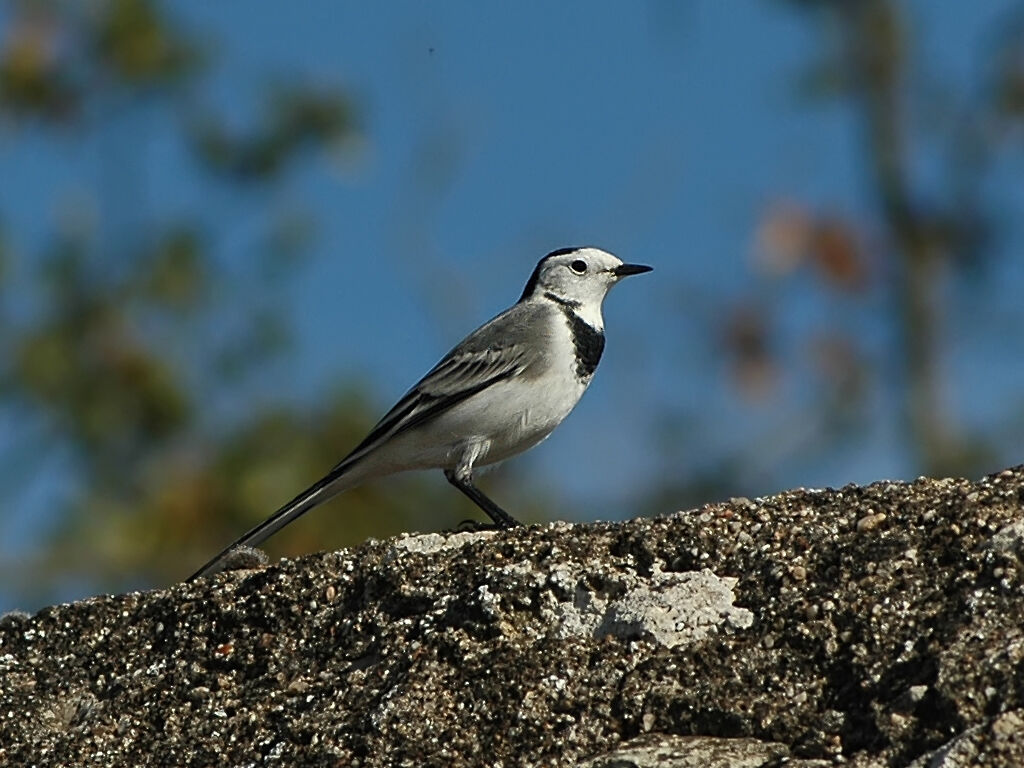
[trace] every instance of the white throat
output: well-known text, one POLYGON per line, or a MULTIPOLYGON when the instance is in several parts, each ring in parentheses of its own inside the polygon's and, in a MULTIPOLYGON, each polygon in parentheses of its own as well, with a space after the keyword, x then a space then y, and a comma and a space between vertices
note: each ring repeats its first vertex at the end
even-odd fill
POLYGON ((573 308, 576 315, 594 329, 600 331, 604 331, 604 326, 602 312, 602 307, 600 302, 593 302, 591 303, 583 303, 573 308))
POLYGON ((547 300, 556 303, 565 311, 571 312, 595 330, 603 332, 604 328, 601 302, 586 303, 561 298, 550 292, 544 292, 543 297, 547 300))

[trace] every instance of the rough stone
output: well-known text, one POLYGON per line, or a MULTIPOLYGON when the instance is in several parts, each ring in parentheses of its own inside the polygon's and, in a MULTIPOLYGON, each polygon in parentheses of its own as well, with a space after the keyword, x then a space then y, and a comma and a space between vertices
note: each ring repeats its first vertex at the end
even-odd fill
POLYGON ((972 482, 949 479, 789 492, 757 499, 737 499, 659 518, 583 525, 553 524, 509 531, 408 536, 270 565, 244 557, 239 570, 162 590, 101 597, 0 618, 0 766, 138 765, 541 766, 760 765, 946 768, 1024 765, 1024 467, 972 482))
MULTIPOLYGON (((785 745, 744 738, 722 738, 695 736, 678 736, 660 734, 650 737, 640 737, 620 746, 611 753, 597 757, 579 764, 579 768, 763 768, 767 765, 779 764, 780 759, 788 757, 789 752, 785 745)), ((831 761, 786 760, 786 768, 822 768, 831 765, 831 761)))

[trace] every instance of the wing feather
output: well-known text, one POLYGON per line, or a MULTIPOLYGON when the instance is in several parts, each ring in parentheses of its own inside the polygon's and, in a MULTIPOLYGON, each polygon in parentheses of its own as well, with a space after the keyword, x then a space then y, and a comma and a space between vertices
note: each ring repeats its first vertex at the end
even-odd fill
POLYGON ((499 382, 521 373, 531 363, 525 344, 512 344, 506 346, 472 350, 460 347, 455 349, 432 369, 384 415, 367 436, 332 472, 355 460, 385 441, 412 429, 451 407, 499 382))

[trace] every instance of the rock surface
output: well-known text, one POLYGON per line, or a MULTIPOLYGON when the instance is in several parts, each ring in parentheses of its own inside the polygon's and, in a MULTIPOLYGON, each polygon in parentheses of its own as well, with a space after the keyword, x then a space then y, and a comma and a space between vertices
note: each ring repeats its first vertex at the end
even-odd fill
POLYGON ((756 500, 737 499, 670 516, 611 524, 556 524, 507 532, 409 536, 150 592, 97 598, 0 619, 0 765, 337 766, 771 766, 911 766, 1024 766, 1024 467, 980 480, 927 480, 818 491, 799 490, 756 500))

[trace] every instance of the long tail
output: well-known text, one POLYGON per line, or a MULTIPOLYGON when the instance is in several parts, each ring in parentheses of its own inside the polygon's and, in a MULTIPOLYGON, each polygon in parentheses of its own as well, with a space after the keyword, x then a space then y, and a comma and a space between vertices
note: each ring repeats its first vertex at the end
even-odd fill
POLYGON ((264 521, 247 532, 224 549, 186 580, 187 583, 212 574, 220 570, 228 556, 236 547, 243 546, 256 547, 279 530, 318 505, 327 501, 343 491, 358 485, 364 478, 355 466, 356 462, 343 462, 336 467, 326 476, 289 501, 264 521))

